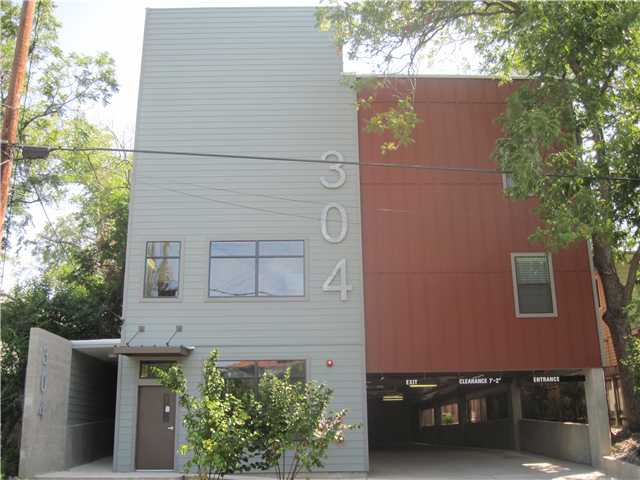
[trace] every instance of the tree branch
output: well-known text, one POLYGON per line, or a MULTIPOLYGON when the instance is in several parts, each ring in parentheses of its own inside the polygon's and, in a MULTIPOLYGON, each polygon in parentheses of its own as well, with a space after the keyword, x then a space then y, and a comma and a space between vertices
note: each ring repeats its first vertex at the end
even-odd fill
POLYGON ((626 283, 624 287, 624 297, 627 304, 631 301, 634 288, 637 281, 637 275, 640 268, 640 244, 636 250, 631 259, 629 263, 629 269, 627 274, 626 283))

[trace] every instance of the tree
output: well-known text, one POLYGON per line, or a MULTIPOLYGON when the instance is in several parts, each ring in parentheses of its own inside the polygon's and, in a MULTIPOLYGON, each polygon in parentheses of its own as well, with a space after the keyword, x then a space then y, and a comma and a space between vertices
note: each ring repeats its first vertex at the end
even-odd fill
MULTIPOLYGON (((17 475, 25 371, 30 327, 40 327, 70 339, 117 337, 120 329, 128 204, 130 162, 128 158, 107 153, 95 154, 58 152, 47 159, 35 160, 16 159, 6 228, 11 235, 5 235, 3 249, 6 256, 8 241, 19 248, 29 248, 40 261, 41 269, 37 276, 18 285, 2 299, 2 342, 1 361, 2 383, 2 474, 17 475), (74 212, 47 226, 36 238, 25 238, 25 227, 30 221, 33 207, 43 210, 61 200, 74 212)), ((117 90, 113 61, 106 53, 94 57, 63 52, 57 44, 57 34, 60 24, 55 17, 53 3, 49 0, 39 0, 36 8, 18 134, 18 143, 86 147, 111 147, 115 140, 111 133, 93 125, 83 116, 82 108, 91 103, 107 103, 117 90)), ((14 2, 4 0, 0 22, 0 98, 4 104, 21 8, 14 2)))
MULTIPOLYGON (((57 44, 59 29, 61 25, 55 16, 55 4, 50 0, 38 0, 34 17, 23 96, 24 100, 20 112, 17 139, 19 144, 83 146, 86 139, 85 129, 92 126, 83 118, 81 108, 86 105, 97 102, 105 105, 118 90, 113 59, 106 52, 92 56, 63 52, 57 44)), ((24 227, 31 219, 29 206, 43 202, 50 203, 64 198, 67 193, 67 175, 75 173, 78 163, 87 163, 84 159, 80 161, 77 154, 67 153, 58 155, 58 161, 42 160, 25 160, 18 155, 14 163, 14 174, 10 199, 12 227, 24 227)), ((20 5, 12 1, 4 1, 0 27, 0 98, 4 105, 8 89, 9 76, 20 15, 20 5)), ((19 242, 22 238, 22 232, 19 228, 14 233, 15 240, 19 242)))
POLYGON ((257 435, 248 411, 259 412, 252 396, 239 397, 226 388, 226 383, 220 371, 216 366, 217 351, 213 350, 204 362, 202 370, 203 374, 203 381, 198 387, 198 395, 189 394, 186 379, 181 366, 175 365, 167 370, 155 369, 162 385, 176 393, 180 405, 184 410, 183 422, 186 432, 186 444, 182 445, 179 450, 182 455, 192 455, 185 465, 187 472, 195 466, 199 479, 210 479, 212 474, 214 479, 221 479, 228 474, 246 471, 257 465, 249 461, 256 443, 257 435))
MULTIPOLYGON (((495 146, 494 157, 503 171, 511 172, 514 185, 508 194, 517 200, 534 194, 540 199, 536 211, 542 225, 533 235, 533 240, 541 240, 553 251, 585 238, 592 243, 594 264, 602 280, 607 307, 604 318, 611 332, 619 364, 626 416, 631 430, 640 430, 640 398, 633 393, 632 373, 626 363, 634 287, 639 283, 640 251, 640 115, 640 2, 553 2, 400 0, 348 2, 335 1, 317 11, 320 28, 333 30, 338 44, 346 47, 353 58, 377 57, 386 71, 402 62, 411 70, 415 70, 416 60, 423 52, 433 52, 444 40, 472 43, 486 71, 508 81, 516 74, 526 75, 530 80, 521 83, 509 99, 506 113, 501 117, 504 135, 495 146)), ((370 129, 391 132, 392 140, 386 150, 392 150, 412 141, 411 133, 418 119, 410 103, 410 90, 398 95, 398 106, 371 118, 370 129)))
POLYGON ((301 383, 292 383, 289 370, 283 378, 270 374, 265 374, 259 382, 258 397, 261 413, 254 416, 258 433, 259 447, 264 463, 263 468, 274 468, 279 480, 293 480, 300 471, 310 471, 323 466, 323 461, 326 457, 329 446, 334 443, 341 444, 344 440, 344 432, 357 427, 345 424, 346 410, 329 413, 328 408, 333 394, 331 389, 324 385, 315 382, 301 383), (286 452, 292 452, 290 464, 286 461, 286 452))
MULTIPOLYGON (((30 328, 39 327, 69 339, 116 338, 120 335, 122 299, 128 208, 128 176, 130 164, 127 160, 105 154, 96 156, 90 160, 95 169, 90 174, 82 169, 73 180, 77 193, 68 203, 81 206, 77 211, 63 217, 55 224, 50 225, 36 238, 28 241, 42 264, 41 273, 36 277, 15 286, 2 303, 1 405, 2 409, 2 472, 11 475, 17 474, 24 385, 30 328)), ((105 141, 110 137, 97 129, 94 133, 105 141)))
POLYGON ((633 374, 634 390, 635 394, 640 396, 640 337, 633 337, 633 336, 629 338, 629 353, 627 357, 624 361, 633 374))

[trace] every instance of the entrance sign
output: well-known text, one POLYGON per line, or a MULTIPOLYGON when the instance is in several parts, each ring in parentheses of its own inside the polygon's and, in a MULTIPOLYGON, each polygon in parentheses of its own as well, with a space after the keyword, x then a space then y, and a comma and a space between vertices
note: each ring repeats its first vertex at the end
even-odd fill
POLYGON ((584 382, 585 380, 585 375, 573 375, 569 376, 555 375, 534 375, 530 377, 530 382, 537 384, 561 383, 584 382))

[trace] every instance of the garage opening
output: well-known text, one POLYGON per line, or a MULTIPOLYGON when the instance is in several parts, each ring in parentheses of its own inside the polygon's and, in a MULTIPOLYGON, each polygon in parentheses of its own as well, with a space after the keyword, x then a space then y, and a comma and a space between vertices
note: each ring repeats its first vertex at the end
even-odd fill
POLYGON ((369 447, 373 450, 421 444, 455 447, 475 447, 506 450, 525 450, 546 455, 551 445, 556 457, 589 464, 589 437, 583 376, 577 371, 535 375, 530 373, 508 374, 495 373, 457 376, 453 375, 371 374, 367 376, 369 447), (568 441, 572 449, 564 447, 568 441))

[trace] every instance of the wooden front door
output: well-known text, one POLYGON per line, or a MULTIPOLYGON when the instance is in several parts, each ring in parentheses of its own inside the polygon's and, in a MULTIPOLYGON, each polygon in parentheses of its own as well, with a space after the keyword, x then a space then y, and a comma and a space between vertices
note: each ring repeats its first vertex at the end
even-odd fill
POLYGON ((175 394, 160 386, 139 386, 138 398, 137 432, 136 441, 136 469, 147 470, 170 470, 174 469, 175 443, 175 411, 176 399, 175 394))

